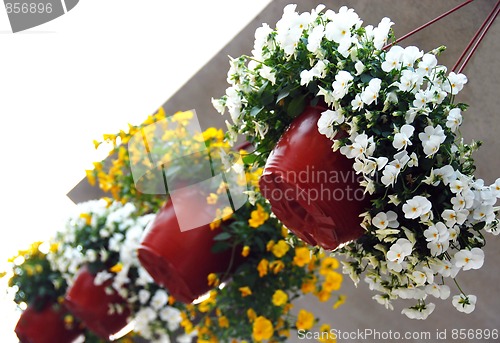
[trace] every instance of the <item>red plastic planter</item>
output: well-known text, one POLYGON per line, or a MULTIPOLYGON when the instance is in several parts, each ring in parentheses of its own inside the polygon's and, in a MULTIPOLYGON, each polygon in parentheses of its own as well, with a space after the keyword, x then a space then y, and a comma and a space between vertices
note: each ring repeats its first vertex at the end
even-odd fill
POLYGON ((67 313, 66 309, 62 306, 56 306, 52 303, 48 303, 41 311, 37 311, 30 305, 22 314, 15 328, 15 331, 21 343, 71 343, 84 331, 76 323, 71 327, 67 327, 64 321, 64 317, 67 313))
MULTIPOLYGON (((165 287, 175 299, 185 303, 190 303, 211 289, 208 285, 207 277, 211 273, 224 273, 230 268, 231 253, 230 249, 216 254, 211 251, 214 242, 213 238, 221 232, 220 228, 212 230, 208 224, 186 231, 181 232, 173 203, 169 200, 157 215, 151 226, 149 227, 138 251, 138 256, 141 263, 157 283, 165 287)), ((184 192, 181 199, 176 196, 176 207, 180 203, 184 210, 188 210, 192 216, 202 216, 207 217, 208 206, 206 202, 206 197, 202 196, 194 190, 190 192, 184 192)), ((236 266, 238 261, 234 261, 233 266, 236 266)))
POLYGON ((130 311, 125 300, 119 294, 114 291, 110 294, 106 293, 106 289, 112 281, 110 280, 101 285, 97 286, 94 283, 95 275, 91 274, 85 266, 79 272, 73 284, 67 291, 65 298, 66 307, 78 318, 85 324, 87 328, 103 339, 108 340, 110 336, 115 334, 126 326, 130 311), (123 309, 123 313, 117 313, 109 314, 110 304, 119 304, 123 309))
POLYGON ((297 118, 292 123, 282 136, 268 158, 263 174, 259 182, 262 194, 270 201, 274 213, 294 234, 311 245, 318 245, 326 249, 335 249, 341 244, 359 238, 363 233, 360 215, 370 204, 364 197, 363 190, 359 184, 359 180, 352 167, 352 161, 338 152, 332 152, 332 141, 318 132, 317 122, 325 108, 321 107, 307 107, 305 111, 297 118))

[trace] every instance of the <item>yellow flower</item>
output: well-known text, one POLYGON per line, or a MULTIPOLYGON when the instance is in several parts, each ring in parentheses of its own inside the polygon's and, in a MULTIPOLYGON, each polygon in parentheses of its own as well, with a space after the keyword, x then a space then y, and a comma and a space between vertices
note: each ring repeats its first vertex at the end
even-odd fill
POLYGON ((323 289, 324 290, 319 291, 316 295, 321 302, 325 302, 329 300, 331 296, 331 292, 328 291, 323 289))
POLYGON ((276 290, 272 297, 272 303, 276 306, 281 306, 285 305, 288 301, 288 294, 281 290, 276 290))
POLYGON ((193 116, 193 112, 191 111, 187 111, 183 112, 179 112, 175 113, 172 117, 172 121, 185 125, 191 120, 193 116))
POLYGON ((91 186, 95 186, 96 182, 96 180, 95 175, 93 170, 85 170, 87 179, 88 181, 91 186))
POLYGON ((250 322, 253 322, 256 318, 257 316, 255 311, 251 308, 250 307, 247 311, 247 316, 250 322))
POLYGON ((240 287, 239 290, 241 292, 241 296, 244 297, 251 295, 252 293, 251 289, 247 286, 243 286, 245 287, 240 287))
POLYGON ((221 328, 228 328, 229 326, 229 321, 227 317, 223 316, 222 316, 218 318, 218 323, 221 328))
POLYGON ((86 225, 90 225, 92 220, 92 215, 88 213, 81 213, 80 216, 80 218, 85 219, 85 221, 86 225))
POLYGON ((301 291, 305 294, 314 292, 316 289, 316 281, 317 281, 315 277, 311 278, 313 279, 308 279, 302 283, 301 287, 301 291))
POLYGON ((259 263, 257 267, 258 273, 259 271, 259 276, 261 277, 265 276, 268 272, 269 263, 268 260, 264 259, 262 259, 259 263))
POLYGON ((219 280, 218 276, 214 273, 210 273, 207 277, 208 281, 208 285, 211 286, 215 286, 215 287, 219 285, 219 280))
POLYGON ((283 240, 279 240, 272 248, 272 252, 277 258, 281 258, 282 257, 287 253, 290 248, 290 246, 283 240))
POLYGON ((66 328, 72 328, 74 321, 74 319, 72 315, 67 314, 67 315, 64 316, 64 323, 66 328))
POLYGON ((260 226, 265 223, 265 222, 269 217, 269 215, 260 204, 257 204, 257 209, 251 212, 251 217, 248 221, 250 227, 256 228, 260 226))
POLYGON ((54 253, 58 251, 59 245, 59 243, 51 243, 50 246, 49 251, 50 253, 54 253))
POLYGON ((307 330, 311 329, 314 325, 315 319, 313 314, 303 309, 301 309, 298 314, 296 324, 297 329, 302 330, 307 330))
POLYGON ((287 238, 289 234, 289 232, 288 228, 287 228, 283 225, 281 229, 281 234, 283 238, 287 238))
POLYGON ((249 255, 250 251, 250 247, 248 246, 244 246, 242 250, 241 254, 243 257, 247 257, 249 255))
POLYGON ((123 267, 122 263, 118 262, 120 263, 115 264, 114 266, 110 268, 110 272, 117 273, 121 271, 123 267))
POLYGON ((267 251, 271 251, 274 245, 275 245, 275 241, 274 240, 270 240, 266 245, 266 249, 267 251))
POLYGON ((324 275, 328 274, 331 270, 336 269, 339 267, 339 263, 338 260, 332 257, 325 257, 321 262, 320 274, 323 275, 324 275))
POLYGON ((332 308, 335 309, 339 308, 340 306, 344 304, 346 300, 346 296, 344 295, 339 295, 337 301, 333 304, 332 308))
POLYGON ((216 204, 218 199, 218 195, 214 193, 210 193, 210 195, 206 198, 207 204, 211 205, 216 204))
POLYGON ((322 288, 327 291, 332 291, 339 290, 341 287, 341 283, 342 285, 343 278, 342 274, 332 271, 331 271, 326 275, 325 280, 322 285, 322 288))
POLYGON ((276 274, 283 270, 285 267, 285 265, 283 261, 279 260, 274 260, 276 261, 272 261, 269 265, 269 269, 272 270, 273 273, 276 274))
POLYGON ((293 260, 294 264, 300 267, 302 267, 309 263, 311 258, 309 249, 306 247, 297 247, 295 250, 295 255, 293 260))
POLYGON ((259 342, 260 341, 264 340, 269 339, 273 336, 274 332, 274 329, 272 324, 271 321, 266 318, 262 316, 258 316, 255 320, 253 324, 252 334, 254 340, 259 342))
POLYGON ((331 333, 331 329, 330 325, 326 324, 322 324, 320 328, 320 336, 318 339, 319 342, 324 343, 335 343, 336 341, 335 335, 332 331, 331 333))

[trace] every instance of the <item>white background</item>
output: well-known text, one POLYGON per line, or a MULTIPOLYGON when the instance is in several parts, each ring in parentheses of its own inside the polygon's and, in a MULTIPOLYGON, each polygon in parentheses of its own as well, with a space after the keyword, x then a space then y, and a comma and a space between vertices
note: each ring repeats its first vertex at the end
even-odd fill
MULTIPOLYGON (((103 133, 117 132, 129 123, 138 124, 161 105, 268 4, 270 0, 167 1, 163 0, 80 0, 79 4, 65 15, 41 26, 12 35, 6 13, 0 6, 0 271, 5 268, 7 259, 36 240, 46 240, 60 228, 74 205, 66 196, 67 192, 85 176, 84 170, 92 168, 91 162, 104 157, 94 150, 93 139, 100 139, 103 133)), ((5 297, 5 279, 0 284, 0 340, 4 343, 17 342, 13 329, 19 315, 13 303, 5 297)))

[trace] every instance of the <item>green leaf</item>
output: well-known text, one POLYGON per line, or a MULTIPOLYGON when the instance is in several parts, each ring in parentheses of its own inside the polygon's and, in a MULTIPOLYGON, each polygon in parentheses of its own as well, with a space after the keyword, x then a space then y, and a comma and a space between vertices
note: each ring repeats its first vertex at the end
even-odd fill
POLYGON ((242 157, 243 163, 247 165, 251 165, 255 162, 258 157, 257 155, 253 154, 247 154, 249 155, 245 155, 242 157))
POLYGON ((303 95, 293 99, 289 104, 287 108, 287 111, 290 117, 294 118, 298 116, 298 115, 302 113, 305 107, 305 96, 303 95))
POLYGON ((254 117, 263 110, 264 107, 262 106, 260 107, 253 107, 250 112, 250 115, 254 117))
POLYGON ((217 235, 213 238, 216 241, 221 241, 226 240, 230 238, 231 238, 231 236, 230 234, 226 232, 223 232, 217 235))

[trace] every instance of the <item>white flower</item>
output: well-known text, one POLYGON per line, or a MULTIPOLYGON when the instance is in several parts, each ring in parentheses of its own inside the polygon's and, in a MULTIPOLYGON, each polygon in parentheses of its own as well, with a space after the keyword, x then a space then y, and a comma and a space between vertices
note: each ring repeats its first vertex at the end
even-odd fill
POLYGON ((417 72, 423 76, 426 75, 430 75, 431 72, 434 67, 436 67, 437 63, 437 60, 434 54, 424 54, 421 61, 418 63, 418 67, 417 72))
POLYGON ((311 52, 315 54, 316 54, 318 50, 320 47, 320 45, 325 33, 325 29, 323 25, 319 25, 315 27, 314 27, 312 31, 309 33, 308 40, 307 49, 311 52))
POLYGON ((156 310, 158 310, 167 304, 168 300, 168 295, 166 291, 162 289, 158 289, 155 293, 154 295, 151 299, 151 307, 155 309, 156 310))
POLYGON ((398 87, 400 91, 407 92, 412 91, 417 89, 415 88, 418 82, 419 84, 420 82, 421 76, 415 72, 410 70, 403 70, 401 74, 401 77, 399 81, 395 83, 398 87))
POLYGON ((378 228, 381 229, 385 229, 388 227, 392 228, 396 228, 399 227, 399 223, 397 220, 397 214, 393 211, 388 211, 387 213, 381 212, 378 213, 372 220, 372 224, 378 228))
POLYGON ((358 76, 361 75, 364 71, 366 69, 364 65, 361 61, 357 61, 354 66, 356 71, 356 74, 354 75, 358 76))
POLYGON ((403 50, 402 57, 402 62, 403 66, 409 68, 413 68, 414 65, 417 59, 421 58, 423 55, 423 51, 419 50, 417 47, 413 46, 408 46, 403 50))
POLYGON ((462 118, 461 111, 459 108, 455 108, 451 110, 450 109, 449 115, 448 113, 446 125, 452 132, 456 132, 456 131, 462 123, 462 118))
POLYGON ((88 249, 85 254, 88 261, 89 262, 95 262, 97 259, 97 254, 95 250, 91 249, 88 249))
POLYGON ((179 309, 172 307, 168 306, 164 308, 158 313, 160 317, 163 321, 167 322, 169 330, 174 331, 178 329, 180 324, 182 320, 181 313, 179 309))
POLYGON ((464 313, 469 314, 474 311, 477 299, 478 298, 474 295, 470 295, 464 296, 462 293, 461 295, 457 295, 452 297, 452 303, 459 312, 463 312, 464 313))
POLYGON ((323 112, 322 112, 321 116, 318 121, 317 126, 318 124, 318 131, 322 134, 331 139, 335 136, 336 132, 333 128, 333 124, 342 124, 344 121, 344 116, 341 111, 328 110, 323 112))
POLYGON ((471 250, 466 250, 464 249, 457 252, 453 257, 452 262, 456 267, 461 268, 465 271, 472 269, 480 269, 484 263, 484 252, 479 248, 474 248, 471 250))
POLYGON ((383 171, 383 176, 381 177, 381 181, 386 187, 393 186, 394 186, 395 183, 399 174, 399 169, 392 165, 386 165, 383 171))
POLYGON ((424 130, 424 132, 419 133, 419 139, 422 141, 422 145, 424 149, 424 153, 429 157, 433 155, 438 151, 441 144, 445 141, 446 137, 444 131, 440 125, 438 125, 435 127, 428 125, 424 130))
POLYGON ((140 289, 138 293, 138 296, 140 303, 144 305, 145 304, 149 301, 151 295, 149 291, 145 289, 140 289))
POLYGON ((332 84, 334 99, 339 100, 345 96, 348 92, 348 90, 352 82, 353 78, 353 77, 349 72, 345 71, 339 71, 335 77, 335 81, 332 84))
POLYGON ((268 45, 269 37, 273 30, 272 29, 268 24, 265 23, 255 31, 254 52, 253 51, 254 56, 260 55, 262 51, 263 47, 268 45))
POLYGON ((387 309, 393 310, 393 306, 390 301, 390 299, 386 296, 378 294, 372 297, 372 299, 376 300, 379 304, 383 305, 387 309))
POLYGON ((413 134, 415 129, 413 126, 405 124, 401 128, 398 133, 395 134, 393 142, 393 147, 398 150, 405 149, 408 145, 412 145, 410 138, 411 138, 413 134))
POLYGON ((467 82, 468 81, 466 76, 462 74, 457 74, 453 72, 451 72, 448 77, 448 80, 443 83, 443 90, 454 95, 458 94, 463 88, 463 87, 467 82))
POLYGON ((413 106, 418 109, 424 109, 427 104, 427 103, 431 102, 433 98, 431 93, 427 91, 423 90, 418 90, 415 95, 415 99, 412 103, 413 106))
POLYGON ((382 49, 385 44, 387 43, 388 35, 390 31, 391 26, 395 24, 389 19, 390 18, 384 17, 380 22, 377 27, 373 29, 373 42, 376 49, 382 49))
POLYGON ((361 98, 360 94, 356 94, 355 98, 351 101, 351 105, 353 110, 358 110, 363 108, 364 106, 363 100, 361 98))
POLYGON ((424 231, 424 235, 426 238, 427 242, 445 242, 449 239, 449 234, 447 226, 443 223, 439 222, 434 225, 430 226, 429 228, 424 231))
POLYGON ((440 299, 444 300, 448 298, 449 298, 451 291, 450 292, 450 287, 446 285, 430 284, 425 287, 425 289, 426 293, 440 299))
POLYGON ((402 55, 404 51, 404 49, 400 46, 395 46, 391 47, 391 48, 387 53, 385 57, 385 59, 381 66, 383 71, 388 72, 392 71, 394 69, 400 69, 402 62, 402 55))
POLYGON ((259 75, 268 80, 274 85, 276 81, 276 75, 274 71, 271 67, 264 65, 263 64, 259 70, 259 75))
POLYGON ((105 282, 113 277, 113 274, 110 273, 106 271, 101 271, 97 273, 94 279, 94 285, 99 286, 104 284, 105 282))
POLYGON ((500 198, 500 178, 499 178, 497 179, 496 179, 495 183, 490 186, 490 188, 492 191, 494 196, 497 196, 495 197, 500 198))
POLYGON ((217 99, 211 98, 211 101, 213 106, 216 110, 216 111, 222 115, 223 113, 224 115, 225 107, 224 103, 221 99, 217 99))
POLYGON ((325 76, 326 66, 325 62, 321 60, 319 60, 314 67, 310 70, 303 70, 300 74, 301 81, 300 84, 303 85, 307 85, 315 78, 322 78, 325 76))
POLYGON ((368 86, 363 90, 360 96, 364 104, 369 105, 373 102, 377 103, 378 94, 381 88, 381 80, 377 78, 372 78, 369 82, 368 86))
POLYGON ((452 227, 456 224, 462 225, 466 221, 469 214, 469 210, 462 209, 457 211, 448 209, 448 210, 443 211, 442 216, 443 220, 445 220, 447 226, 451 228, 452 227))
POLYGON ((405 215, 405 218, 410 219, 414 219, 419 217, 425 215, 431 211, 432 207, 432 203, 426 198, 422 196, 416 196, 411 199, 407 200, 402 209, 405 215))
POLYGON ((408 240, 403 238, 400 238, 392 245, 390 249, 387 253, 387 259, 388 261, 397 262, 398 264, 402 263, 406 256, 410 255, 412 251, 413 247, 412 243, 408 240))
POLYGON ((440 261, 438 265, 437 272, 443 276, 444 277, 450 277, 454 278, 458 273, 460 270, 460 268, 456 266, 449 261, 445 261, 441 260, 440 261))
POLYGON ((419 309, 411 308, 407 308, 403 309, 401 313, 406 315, 407 317, 411 319, 424 320, 433 312, 435 308, 435 304, 433 303, 429 303, 423 308, 419 309))

